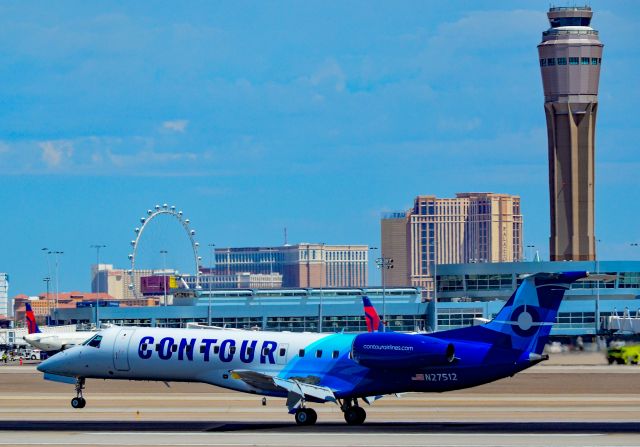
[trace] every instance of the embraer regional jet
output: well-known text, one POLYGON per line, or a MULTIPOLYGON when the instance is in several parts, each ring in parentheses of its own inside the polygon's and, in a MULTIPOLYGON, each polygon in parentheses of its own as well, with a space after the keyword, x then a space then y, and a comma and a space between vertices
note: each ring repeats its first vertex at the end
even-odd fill
POLYGON ((114 327, 101 331, 83 344, 58 353, 38 366, 47 379, 75 383, 77 396, 72 399, 72 407, 81 408, 87 403, 82 395, 86 378, 195 382, 201 382, 248 393, 285 398, 287 407, 299 426, 316 423, 317 413, 306 403, 336 403, 343 412, 347 424, 362 424, 367 416, 360 402, 370 403, 384 395, 408 392, 440 392, 472 387, 510 376, 547 359, 542 353, 565 291, 574 282, 588 275, 584 272, 561 273, 540 273, 526 277, 495 318, 483 325, 426 334, 409 334, 389 332, 374 332, 355 334, 337 333, 327 334, 205 329, 201 330, 164 328, 114 327))

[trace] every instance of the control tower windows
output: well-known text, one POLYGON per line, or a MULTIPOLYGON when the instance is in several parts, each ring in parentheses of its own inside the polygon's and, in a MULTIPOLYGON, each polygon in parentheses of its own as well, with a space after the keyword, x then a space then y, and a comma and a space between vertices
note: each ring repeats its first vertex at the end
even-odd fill
POLYGON ((581 64, 584 65, 589 65, 590 63, 590 59, 587 57, 582 57, 581 60, 581 64))
POLYGON ((554 18, 550 20, 552 28, 560 27, 571 26, 589 26, 590 24, 591 18, 587 17, 560 17, 558 18, 554 18))
POLYGON ((547 65, 550 66, 554 66, 555 64, 555 58, 547 58, 547 65))
POLYGON ((559 58, 557 58, 557 64, 560 65, 567 65, 567 59, 563 57, 559 58))
POLYGON ((578 65, 579 63, 579 58, 577 57, 569 57, 569 65, 578 65))
POLYGON ((591 65, 598 65, 598 58, 591 58, 591 65))
POLYGON ((540 59, 540 66, 543 67, 541 66, 546 66, 546 59, 542 58, 544 59, 540 59))

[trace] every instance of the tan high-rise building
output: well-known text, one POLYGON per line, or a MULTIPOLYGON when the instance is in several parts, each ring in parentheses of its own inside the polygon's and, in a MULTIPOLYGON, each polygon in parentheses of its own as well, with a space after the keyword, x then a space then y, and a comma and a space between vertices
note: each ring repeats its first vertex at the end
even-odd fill
POLYGON ((539 58, 545 98, 545 111, 548 135, 550 206, 550 261, 575 260, 594 260, 596 256, 595 247, 594 208, 595 173, 594 155, 595 127, 598 104, 598 89, 603 45, 599 40, 597 31, 590 27, 592 12, 590 7, 552 7, 547 14, 551 27, 543 33, 542 41, 538 46, 539 58))
POLYGON ((381 223, 382 237, 382 255, 393 260, 393 269, 385 270, 385 283, 391 286, 413 285, 432 290, 432 279, 438 264, 448 264, 478 262, 507 262, 520 261, 522 257, 522 232, 523 222, 520 207, 520 197, 512 195, 489 193, 458 193, 455 198, 439 198, 427 195, 415 197, 413 208, 403 213, 394 213, 384 216, 381 223))
MULTIPOLYGON (((129 286, 131 279, 128 269, 114 269, 112 264, 103 264, 95 265, 91 265, 91 288, 92 292, 98 292, 107 293, 115 299, 122 300, 131 300, 136 298, 132 290, 129 286)), ((133 273, 133 279, 139 288, 141 278, 147 276, 153 275, 154 271, 150 269, 136 269, 133 273)))

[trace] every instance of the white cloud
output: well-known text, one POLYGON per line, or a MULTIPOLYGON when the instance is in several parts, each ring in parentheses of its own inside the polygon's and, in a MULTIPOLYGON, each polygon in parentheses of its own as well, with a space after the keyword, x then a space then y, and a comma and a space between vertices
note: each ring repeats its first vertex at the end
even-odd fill
POLYGON ((162 127, 167 130, 169 130, 175 132, 184 133, 190 121, 186 120, 172 120, 170 121, 166 121, 162 123, 162 127))
POLYGON ((39 143, 39 146, 42 152, 41 155, 42 161, 50 168, 58 168, 66 160, 71 159, 74 151, 73 145, 67 141, 47 141, 39 143))
POLYGON ((315 86, 319 86, 326 83, 333 86, 338 93, 344 90, 346 83, 346 76, 342 68, 338 62, 332 59, 331 59, 324 62, 309 78, 310 83, 315 86))

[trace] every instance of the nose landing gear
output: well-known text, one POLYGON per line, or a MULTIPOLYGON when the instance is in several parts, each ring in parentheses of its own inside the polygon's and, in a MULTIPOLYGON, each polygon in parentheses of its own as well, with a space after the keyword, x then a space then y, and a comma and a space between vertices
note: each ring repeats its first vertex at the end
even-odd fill
POLYGON ((71 400, 71 406, 76 409, 80 409, 86 407, 86 401, 83 396, 83 390, 85 386, 85 378, 77 378, 76 382, 75 389, 77 396, 71 400))

